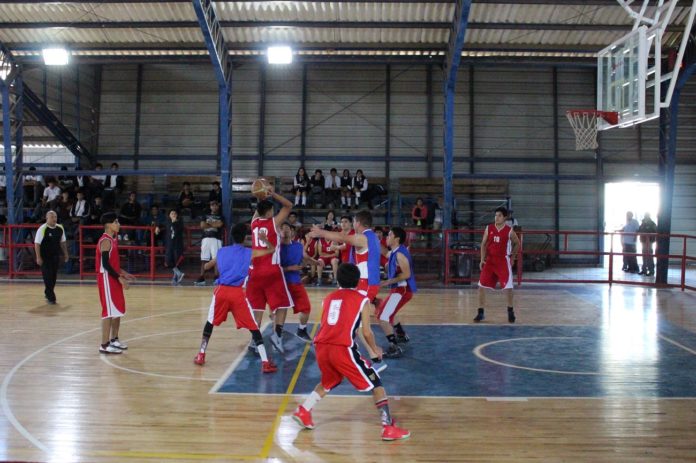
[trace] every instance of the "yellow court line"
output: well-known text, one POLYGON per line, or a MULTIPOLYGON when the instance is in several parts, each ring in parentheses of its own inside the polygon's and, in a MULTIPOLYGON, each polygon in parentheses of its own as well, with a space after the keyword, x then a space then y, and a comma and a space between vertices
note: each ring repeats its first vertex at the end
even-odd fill
MULTIPOLYGON (((268 457, 273 443, 276 431, 284 414, 302 369, 307 356, 311 347, 311 343, 308 343, 305 347, 297 366, 286 391, 285 396, 279 408, 273 423, 272 428, 265 441, 264 445, 258 458, 265 459, 268 457)), ((313 339, 320 323, 315 323, 310 336, 313 339)))
POLYGON ((87 455, 98 456, 133 458, 167 459, 174 460, 258 460, 260 455, 244 455, 222 454, 209 454, 187 453, 148 452, 134 451, 96 451, 94 452, 88 452, 87 455))

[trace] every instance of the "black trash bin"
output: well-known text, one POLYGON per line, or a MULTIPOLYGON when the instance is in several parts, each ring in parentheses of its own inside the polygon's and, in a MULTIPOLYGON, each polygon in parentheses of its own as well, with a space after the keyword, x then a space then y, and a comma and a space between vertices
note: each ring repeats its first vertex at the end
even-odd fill
MULTIPOLYGON (((472 252, 464 254, 456 254, 451 261, 452 268, 450 270, 451 274, 456 278, 471 279, 473 274, 474 266, 474 262, 476 254, 474 251, 479 251, 479 247, 477 243, 467 242, 459 242, 451 245, 451 249, 461 251, 465 250, 472 252)), ((472 283, 471 281, 467 282, 463 282, 459 283, 468 285, 472 283)))

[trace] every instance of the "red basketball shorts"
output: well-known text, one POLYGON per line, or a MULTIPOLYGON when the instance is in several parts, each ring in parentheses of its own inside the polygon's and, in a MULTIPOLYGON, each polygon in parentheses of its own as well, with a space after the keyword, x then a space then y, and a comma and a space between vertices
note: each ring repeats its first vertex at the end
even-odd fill
POLYGON ((323 262, 324 266, 330 266, 333 259, 337 257, 334 256, 321 256, 316 259, 323 262))
POLYGON ((288 283, 287 286, 294 304, 293 311, 295 314, 300 313, 310 313, 311 309, 311 306, 308 295, 304 286, 300 283, 296 284, 292 284, 288 283))
POLYGON ((288 308, 294 305, 286 284, 285 278, 281 268, 278 266, 274 266, 273 270, 261 272, 254 270, 251 271, 248 279, 246 290, 246 298, 250 307, 254 310, 264 310, 267 304, 272 312, 280 308, 288 308))
POLYGON ((387 321, 391 324, 393 324, 395 315, 399 312, 404 305, 412 299, 413 293, 406 287, 397 287, 392 289, 386 298, 381 303, 377 309, 377 316, 380 320, 387 321))
POLYGON ((505 256, 501 257, 488 256, 480 275, 479 286, 491 289, 496 289, 496 284, 500 283, 502 289, 509 289, 513 288, 513 275, 509 257, 505 256))
POLYGON ((251 330, 259 330, 258 326, 254 318, 253 313, 246 300, 243 288, 223 285, 219 285, 215 287, 209 309, 207 321, 211 323, 215 326, 218 326, 227 320, 228 313, 231 313, 236 323, 237 329, 245 328, 251 330))
POLYGON ((376 297, 379 292, 380 286, 378 285, 368 285, 368 279, 360 279, 358 284, 357 289, 362 294, 367 297, 369 301, 373 301, 376 297))
POLYGON ((97 282, 102 310, 102 318, 116 318, 124 316, 126 311, 126 307, 123 287, 119 281, 113 278, 107 273, 101 273, 97 275, 97 282))
POLYGON ((373 388, 381 386, 381 381, 379 375, 370 367, 365 359, 361 357, 356 347, 352 347, 320 343, 315 345, 317 364, 321 372, 321 383, 323 388, 328 391, 338 386, 345 377, 358 391, 371 391, 373 388))

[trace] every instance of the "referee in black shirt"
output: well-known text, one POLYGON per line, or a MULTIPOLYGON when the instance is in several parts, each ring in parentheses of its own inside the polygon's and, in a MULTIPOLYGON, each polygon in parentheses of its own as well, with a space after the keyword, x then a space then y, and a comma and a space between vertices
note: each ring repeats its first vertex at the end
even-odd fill
POLYGON ((46 213, 46 223, 40 226, 35 237, 34 244, 37 264, 41 266, 42 274, 45 286, 45 297, 49 304, 56 304, 56 297, 54 290, 57 278, 58 269, 60 265, 60 255, 63 254, 65 263, 69 261, 69 255, 67 249, 65 232, 63 226, 57 223, 57 214, 52 210, 46 213))

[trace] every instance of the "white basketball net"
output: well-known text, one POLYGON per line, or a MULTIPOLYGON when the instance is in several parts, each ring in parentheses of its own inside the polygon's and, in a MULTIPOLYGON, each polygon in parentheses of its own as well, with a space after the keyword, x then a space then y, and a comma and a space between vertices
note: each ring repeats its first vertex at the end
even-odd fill
POLYGON ((597 140, 597 120, 598 116, 597 113, 591 111, 575 112, 568 111, 566 115, 573 129, 576 136, 576 150, 595 150, 599 147, 597 140))

